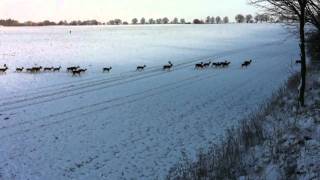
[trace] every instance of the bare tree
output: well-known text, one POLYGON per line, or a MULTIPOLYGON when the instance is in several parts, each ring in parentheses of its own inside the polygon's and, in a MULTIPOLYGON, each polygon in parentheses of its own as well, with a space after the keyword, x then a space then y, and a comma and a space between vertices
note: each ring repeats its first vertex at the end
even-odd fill
POLYGON ((138 23, 138 19, 137 18, 133 18, 135 19, 132 19, 132 24, 137 24, 138 23))
POLYGON ((163 24, 168 24, 170 20, 166 17, 165 16, 162 20, 163 24))
MULTIPOLYGON (((283 16, 289 18, 287 19, 297 18, 299 22, 299 32, 300 40, 301 62, 301 82, 299 96, 299 101, 301 106, 305 106, 305 100, 304 95, 305 97, 306 79, 306 75, 307 71, 306 66, 306 59, 305 36, 305 25, 307 21, 307 18, 308 8, 310 4, 320 0, 251 0, 251 3, 266 10, 266 11, 272 15, 277 16, 283 16)), ((318 4, 319 6, 319 1, 318 4)))
POLYGON ((146 22, 145 18, 143 16, 140 21, 140 24, 145 24, 146 22))
POLYGON ((156 24, 161 24, 162 23, 162 19, 158 18, 160 19, 156 19, 156 24))
POLYGON ((308 4, 307 5, 307 10, 306 12, 307 18, 306 20, 315 26, 318 30, 319 32, 320 30, 320 0, 310 0, 308 4))
POLYGON ((179 22, 178 18, 175 17, 172 22, 172 24, 179 24, 179 22))
POLYGON ((215 22, 215 17, 212 16, 210 22, 212 24, 216 23, 215 22))
POLYGON ((236 22, 239 23, 244 23, 245 22, 245 18, 242 14, 238 14, 235 18, 236 22))
MULTIPOLYGON (((111 25, 115 25, 115 21, 113 20, 111 20, 106 24, 111 25)), ((73 20, 73 22, 74 22, 74 21, 73 20)))
POLYGON ((253 19, 253 16, 250 14, 246 15, 245 19, 246 17, 246 22, 248 23, 252 23, 253 19))
POLYGON ((152 18, 151 18, 148 20, 149 24, 155 24, 156 23, 154 19, 152 18))
POLYGON ((119 25, 122 24, 122 20, 118 19, 115 19, 114 22, 115 25, 119 25))
POLYGON ((211 24, 211 17, 209 16, 207 16, 205 23, 207 24, 211 24))
POLYGON ((203 20, 198 19, 194 19, 193 22, 193 24, 204 24, 203 20))
POLYGON ((225 23, 225 24, 229 23, 229 17, 227 16, 226 15, 223 19, 223 23, 225 23))
POLYGON ((221 24, 222 22, 222 20, 220 16, 217 16, 215 20, 217 24, 221 24))

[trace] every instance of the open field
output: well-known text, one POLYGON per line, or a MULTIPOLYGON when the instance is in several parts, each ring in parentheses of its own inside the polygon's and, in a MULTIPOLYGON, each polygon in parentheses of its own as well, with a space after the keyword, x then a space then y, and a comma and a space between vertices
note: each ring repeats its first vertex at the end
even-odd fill
POLYGON ((224 135, 224 130, 236 124, 270 97, 275 90, 284 82, 295 68, 294 62, 298 56, 298 44, 284 28, 279 25, 264 24, 256 25, 195 25, 96 27, 62 27, 0 28, 0 64, 7 64, 10 69, 0 76, 1 95, 0 104, 0 178, 9 179, 89 179, 93 178, 118 179, 122 178, 145 179, 162 179, 172 165, 179 160, 182 151, 194 158, 199 147, 205 149, 224 135), (64 70, 55 73, 51 72, 31 74, 13 72, 17 66, 31 67, 35 65, 50 66, 62 66, 64 70), (230 68, 209 68, 202 70, 194 70, 194 64, 199 62, 231 60, 230 68), (65 72, 65 68, 72 65, 87 68, 88 71, 77 78, 65 72), (169 72, 160 68, 170 60, 175 67, 169 72), (248 59, 253 59, 252 65, 247 68, 241 68, 241 63, 248 59), (102 67, 113 66, 111 73, 102 73, 102 67), (136 72, 136 65, 148 65, 144 71, 136 72))

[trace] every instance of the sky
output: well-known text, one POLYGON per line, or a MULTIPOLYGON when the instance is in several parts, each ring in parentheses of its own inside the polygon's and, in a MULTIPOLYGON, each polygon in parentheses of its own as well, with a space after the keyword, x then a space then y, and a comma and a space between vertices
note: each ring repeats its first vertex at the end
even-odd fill
POLYGON ((5 19, 10 18, 18 20, 22 22, 28 20, 37 21, 50 20, 54 21, 65 20, 83 20, 96 19, 105 22, 111 19, 119 18, 123 20, 131 21, 132 18, 142 18, 140 17, 153 18, 167 17, 171 18, 176 17, 191 20, 195 18, 204 18, 208 16, 229 16, 232 21, 235 15, 240 13, 245 14, 253 14, 257 11, 255 8, 247 4, 247 0, 0 0, 0 19, 5 19))

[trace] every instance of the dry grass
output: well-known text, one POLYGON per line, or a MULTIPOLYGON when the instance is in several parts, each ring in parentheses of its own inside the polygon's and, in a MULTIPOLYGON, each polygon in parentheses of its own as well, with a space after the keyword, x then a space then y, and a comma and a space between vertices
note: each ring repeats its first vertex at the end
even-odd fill
MULTIPOLYGON (((242 158, 243 158, 250 148, 267 142, 268 141, 273 148, 273 152, 279 151, 282 149, 277 149, 277 142, 272 142, 268 136, 264 131, 264 121, 266 120, 266 116, 272 115, 275 110, 284 109, 286 105, 283 99, 284 96, 288 96, 288 94, 294 94, 300 82, 299 74, 295 74, 289 78, 285 86, 275 93, 271 99, 255 113, 250 115, 240 122, 240 126, 236 128, 232 128, 227 131, 224 139, 206 152, 200 152, 196 162, 192 162, 186 158, 181 162, 172 168, 168 174, 167 179, 184 180, 193 179, 191 180, 220 179, 235 179, 238 177, 246 175, 246 166, 242 158)), ((278 158, 277 153, 272 154, 274 160, 278 158)), ((282 132, 278 132, 278 136, 281 136, 282 132)))
POLYGON ((316 31, 308 35, 307 44, 307 51, 312 60, 312 63, 316 64, 318 67, 318 65, 320 62, 320 33, 316 31))

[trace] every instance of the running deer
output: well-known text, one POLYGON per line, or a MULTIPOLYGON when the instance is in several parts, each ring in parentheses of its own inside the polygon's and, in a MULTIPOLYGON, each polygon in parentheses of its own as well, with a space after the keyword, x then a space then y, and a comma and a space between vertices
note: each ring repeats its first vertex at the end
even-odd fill
POLYGON ((250 61, 246 61, 240 66, 244 67, 248 67, 252 62, 252 60, 248 60, 250 61))
POLYGON ((20 67, 22 68, 16 68, 16 72, 22 72, 24 69, 24 67, 20 67))
POLYGON ((221 63, 222 65, 222 67, 227 67, 232 63, 230 62, 226 61, 221 63))
POLYGON ((146 67, 146 65, 142 65, 144 66, 137 66, 136 72, 137 71, 143 71, 146 67))
POLYGON ((107 67, 103 68, 103 72, 110 72, 112 69, 111 65, 110 67, 107 67))
POLYGON ((53 68, 53 72, 60 72, 61 68, 61 66, 53 68))
POLYGON ((203 66, 205 68, 209 67, 211 65, 211 61, 207 62, 209 63, 204 63, 203 66))
POLYGON ((201 63, 195 64, 195 69, 203 69, 204 67, 204 65, 202 61, 201 63))
POLYGON ((78 68, 77 70, 72 70, 73 77, 74 76, 79 75, 80 77, 82 70, 81 72, 78 68))
POLYGON ((51 71, 55 68, 53 67, 46 67, 45 66, 44 71, 51 71))
POLYGON ((4 68, 0 68, 0 73, 5 73, 9 68, 5 65, 4 64, 4 68))
POLYGON ((73 67, 68 67, 67 70, 67 72, 74 72, 72 71, 76 70, 80 68, 80 66, 71 66, 73 67))
POLYGON ((26 68, 26 72, 30 72, 31 74, 33 72, 32 68, 26 68))
POLYGON ((87 70, 88 69, 79 69, 79 71, 85 73, 87 70))
POLYGON ((174 65, 170 62, 172 61, 169 61, 168 64, 163 66, 163 70, 169 70, 170 71, 173 66, 174 65))
POLYGON ((32 72, 40 72, 42 68, 42 66, 38 66, 40 67, 32 67, 32 72))

